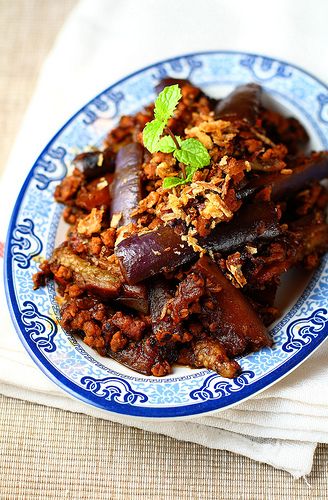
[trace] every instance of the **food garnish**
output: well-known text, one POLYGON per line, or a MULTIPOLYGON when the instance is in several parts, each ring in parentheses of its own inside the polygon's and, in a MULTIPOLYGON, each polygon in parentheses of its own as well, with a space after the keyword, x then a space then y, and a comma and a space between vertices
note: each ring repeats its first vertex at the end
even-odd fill
POLYGON ((182 176, 173 177, 169 176, 164 179, 163 184, 163 189, 168 189, 173 187, 191 182, 194 174, 198 170, 210 164, 210 156, 207 150, 199 140, 191 138, 183 140, 178 136, 173 134, 167 123, 172 116, 177 105, 182 96, 179 85, 175 84, 164 88, 160 93, 155 101, 154 114, 155 118, 146 124, 143 133, 143 139, 145 147, 152 153, 158 152, 167 153, 172 153, 175 158, 180 162, 182 170, 182 176), (168 135, 162 136, 165 131, 168 135))

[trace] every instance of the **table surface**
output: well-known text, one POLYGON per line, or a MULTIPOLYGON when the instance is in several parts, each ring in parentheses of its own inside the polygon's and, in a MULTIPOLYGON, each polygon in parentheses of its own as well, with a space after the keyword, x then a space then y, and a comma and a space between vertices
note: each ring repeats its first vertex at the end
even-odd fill
MULTIPOLYGON (((101 499, 223 499, 328 499, 328 446, 319 444, 315 457, 313 470, 308 479, 309 486, 303 479, 294 481, 289 474, 225 451, 212 450, 193 444, 183 442, 90 417, 0 396, 0 499, 101 499)), ((62 0, 55 2, 51 0, 0 0, 0 149, 2 153, 0 161, 0 173, 3 169, 26 107, 34 89, 40 67, 66 17, 76 3, 76 0, 62 0)))

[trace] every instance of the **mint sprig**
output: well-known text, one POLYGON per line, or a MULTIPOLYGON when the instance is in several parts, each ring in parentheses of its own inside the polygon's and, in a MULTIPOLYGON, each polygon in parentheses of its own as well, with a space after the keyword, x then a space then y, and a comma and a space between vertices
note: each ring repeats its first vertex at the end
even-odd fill
MULTIPOLYGON (((164 153, 173 153, 177 148, 176 144, 173 139, 170 135, 166 136, 163 136, 159 141, 157 145, 157 151, 160 151, 164 153)), ((175 138, 179 145, 181 146, 181 139, 179 136, 175 136, 175 138)))
POLYGON ((175 84, 175 85, 168 86, 163 89, 158 96, 155 102, 155 106, 154 113, 155 119, 162 120, 166 124, 173 114, 178 103, 182 96, 181 89, 180 91, 179 85, 175 84))
POLYGON ((174 154, 175 158, 180 162, 188 166, 200 169, 209 164, 210 160, 210 156, 207 150, 201 142, 196 139, 190 138, 185 140, 180 143, 180 149, 175 149, 174 154))
POLYGON ((145 127, 143 131, 143 139, 145 147, 152 153, 158 151, 158 145, 160 138, 163 133, 166 124, 156 118, 155 120, 148 122, 145 127))
POLYGON ((146 148, 152 153, 159 151, 166 153, 173 153, 173 155, 182 165, 183 174, 182 177, 166 177, 163 182, 163 188, 168 189, 173 187, 191 182, 194 174, 197 170, 209 165, 211 159, 207 150, 199 140, 191 138, 183 140, 178 136, 173 135, 172 131, 167 126, 168 121, 172 116, 178 103, 182 96, 179 86, 176 84, 164 88, 155 101, 154 115, 155 119, 147 123, 143 131, 143 141, 146 148), (161 136, 165 130, 169 135, 161 136))
POLYGON ((154 115, 155 119, 147 123, 143 132, 143 139, 145 147, 152 153, 159 151, 158 144, 161 136, 178 103, 182 95, 178 84, 166 87, 165 87, 158 96, 155 102, 154 115))

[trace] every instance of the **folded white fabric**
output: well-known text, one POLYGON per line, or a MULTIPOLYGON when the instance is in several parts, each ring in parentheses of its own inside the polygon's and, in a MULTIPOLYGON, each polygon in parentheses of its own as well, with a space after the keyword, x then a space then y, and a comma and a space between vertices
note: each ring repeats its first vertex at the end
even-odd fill
MULTIPOLYGON (((192 0, 140 0, 136 2, 132 0, 82 0, 70 16, 45 64, 37 87, 0 186, 0 199, 3 204, 0 225, 0 240, 4 241, 12 205, 17 195, 17 179, 23 180, 38 154, 51 137, 67 118, 97 93, 128 73, 158 60, 193 51, 224 49, 261 53, 288 60, 303 67, 328 82, 328 61, 320 58, 326 39, 326 27, 323 23, 328 14, 328 4, 323 1, 316 2, 317 10, 311 9, 306 0, 276 0, 274 9, 270 9, 270 17, 263 10, 263 2, 256 0, 246 2, 227 2, 223 0, 204 0, 200 2, 192 0)), ((215 448, 230 450, 283 469, 298 477, 308 474, 311 470, 313 455, 317 442, 328 442, 328 365, 328 344, 323 347, 287 378, 253 399, 233 409, 209 416, 184 422, 156 423, 111 415, 73 400, 48 380, 34 365, 19 343, 6 308, 4 290, 1 286, 0 302, 3 313, 0 331, 0 392, 7 395, 115 421, 215 448)))

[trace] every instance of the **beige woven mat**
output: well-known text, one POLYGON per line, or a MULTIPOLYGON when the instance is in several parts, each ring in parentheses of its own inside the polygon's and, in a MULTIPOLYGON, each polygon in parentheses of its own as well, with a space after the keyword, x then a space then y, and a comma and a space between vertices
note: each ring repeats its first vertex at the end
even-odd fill
POLYGON ((23 115, 34 89, 40 68, 46 55, 51 47, 57 33, 71 9, 76 4, 78 0, 0 0, 0 121, 1 125, 0 142, 0 171, 4 168, 9 152, 18 129, 23 115))
POLYGON ((321 499, 327 498, 328 472, 327 468, 328 448, 320 446, 316 455, 313 472, 308 478, 311 490, 302 479, 295 482, 289 474, 224 451, 211 450, 197 445, 177 441, 167 437, 157 435, 79 414, 74 414, 9 398, 0 397, 1 415, 0 450, 0 483, 1 499, 68 499, 73 500, 114 499, 126 500, 149 499, 232 500, 321 499))
MULTIPOLYGON (((322 499, 328 498, 328 446, 320 446, 316 454, 313 472, 309 478, 311 489, 302 480, 295 482, 288 474, 223 451, 210 450, 196 445, 181 442, 82 415, 73 414, 0 396, 0 499, 58 499, 83 500, 135 499, 252 500, 301 499, 305 498, 322 499)), ((0 168, 4 165, 24 111, 34 88, 40 66, 49 49, 60 26, 76 0, 0 0, 0 168)))

